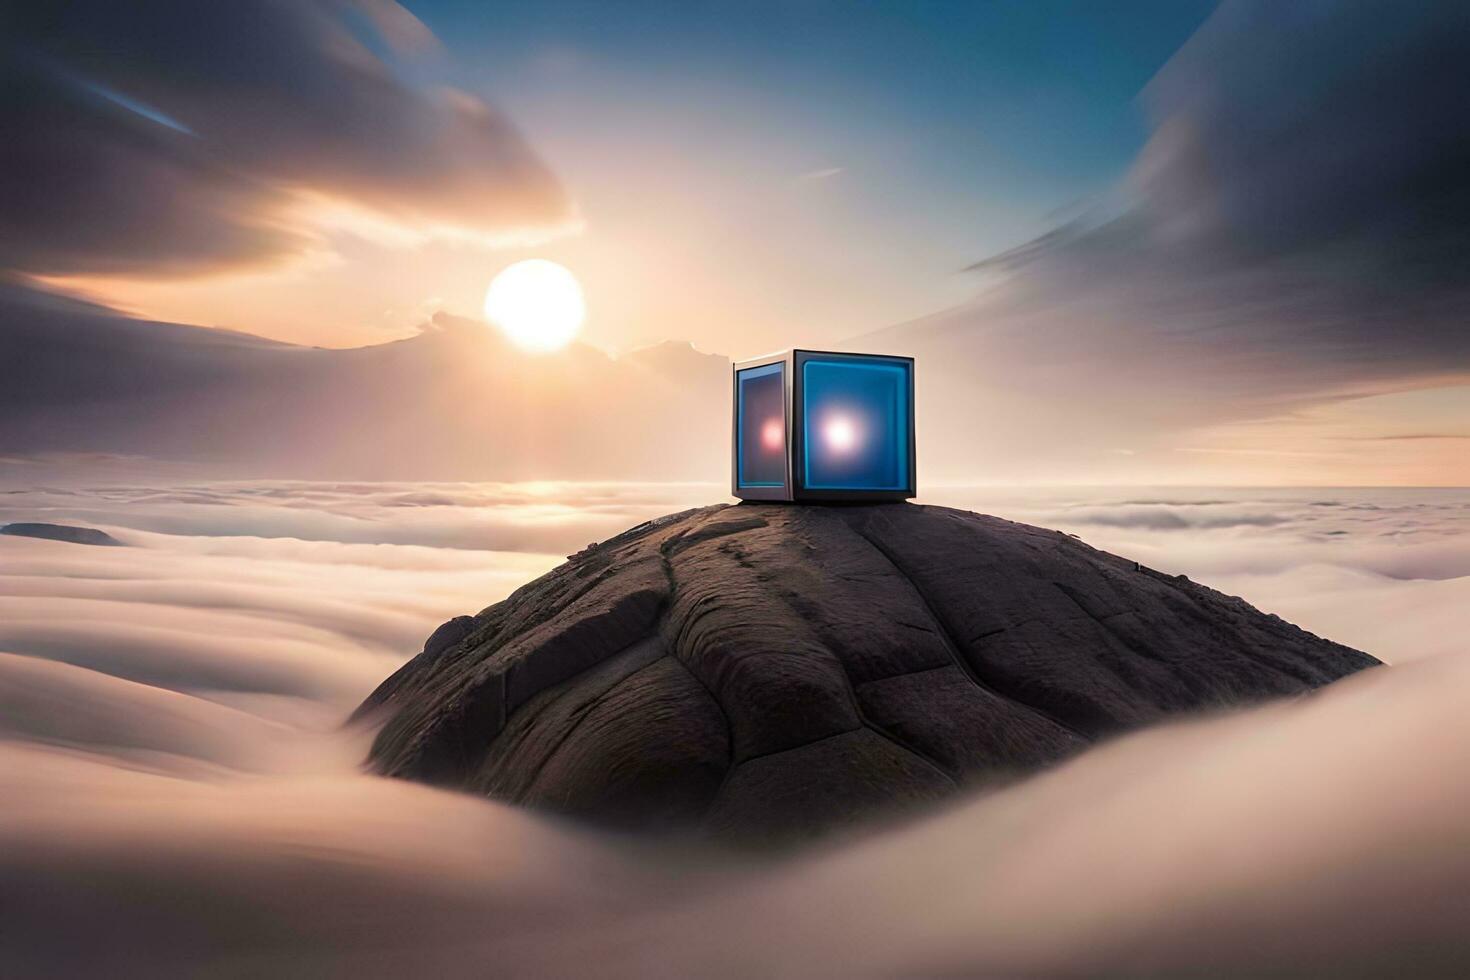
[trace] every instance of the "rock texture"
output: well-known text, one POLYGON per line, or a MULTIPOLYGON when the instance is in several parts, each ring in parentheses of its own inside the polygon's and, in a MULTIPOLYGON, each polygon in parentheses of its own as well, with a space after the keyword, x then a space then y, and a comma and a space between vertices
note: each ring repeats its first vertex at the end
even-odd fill
POLYGON ((99 546, 123 546, 123 543, 105 532, 94 528, 44 523, 33 523, 19 522, 0 526, 0 534, 45 539, 71 543, 99 546))
POLYGON ((458 617, 436 630, 421 653, 379 686, 357 713, 384 720, 369 760, 382 773, 448 785, 617 827, 695 831, 730 841, 774 843, 817 834, 865 817, 1034 771, 1106 736, 1181 712, 1217 708, 1310 690, 1379 661, 1315 636, 1234 598, 1100 551, 1062 533, 950 509, 906 504, 851 507, 744 505, 701 508, 650 522, 593 547, 474 617, 458 617))

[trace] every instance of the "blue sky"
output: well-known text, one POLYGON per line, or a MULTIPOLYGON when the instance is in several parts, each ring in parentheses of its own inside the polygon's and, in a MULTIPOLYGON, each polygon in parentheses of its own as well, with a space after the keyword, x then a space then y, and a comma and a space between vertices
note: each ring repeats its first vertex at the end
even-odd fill
POLYGON ((823 120, 822 135, 845 135, 857 142, 878 131, 884 141, 906 141, 916 150, 909 177, 974 193, 986 179, 1003 179, 1046 204, 1097 188, 1120 171, 1146 135, 1133 100, 1147 81, 1208 16, 1214 0, 1170 0, 1123 5, 1031 2, 850 4, 809 2, 753 4, 470 3, 458 0, 423 0, 409 5, 447 45, 461 69, 509 110, 533 136, 541 132, 540 112, 572 105, 602 107, 626 97, 688 105, 690 89, 720 92, 779 118, 823 120))

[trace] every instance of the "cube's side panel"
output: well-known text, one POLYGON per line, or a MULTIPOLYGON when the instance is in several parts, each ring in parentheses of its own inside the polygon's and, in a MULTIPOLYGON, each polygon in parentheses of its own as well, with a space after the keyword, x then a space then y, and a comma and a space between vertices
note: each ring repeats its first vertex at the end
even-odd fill
POLYGON ((751 500, 792 500, 791 443, 791 358, 787 353, 734 364, 732 374, 732 425, 731 494, 737 498, 751 500))
POLYGON ((916 375, 916 366, 914 358, 908 357, 909 371, 908 411, 909 423, 907 436, 910 471, 908 488, 904 499, 910 499, 917 496, 917 477, 918 469, 916 432, 917 428, 916 403, 917 380, 916 375))
POLYGON ((793 353, 793 498, 803 500, 856 501, 909 499, 916 495, 916 449, 914 411, 914 361, 910 357, 799 350, 793 353))

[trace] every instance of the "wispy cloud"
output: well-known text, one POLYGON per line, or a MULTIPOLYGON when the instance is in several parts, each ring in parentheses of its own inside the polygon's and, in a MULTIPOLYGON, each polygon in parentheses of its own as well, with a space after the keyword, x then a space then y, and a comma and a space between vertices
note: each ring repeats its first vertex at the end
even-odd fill
POLYGON ((42 275, 193 275, 290 259, 323 248, 322 235, 345 225, 422 239, 441 232, 461 239, 524 240, 575 224, 572 207, 558 182, 505 116, 470 93, 410 83, 394 62, 435 52, 433 35, 407 11, 387 0, 199 5, 175 1, 127 6, 91 1, 37 8, 7 18, 6 100, 0 123, 12 135, 0 176, 0 268, 42 275))
POLYGON ((1403 434, 1356 436, 1338 436, 1334 438, 1356 441, 1408 441, 1431 440, 1470 440, 1470 434, 1464 433, 1409 433, 1403 434))

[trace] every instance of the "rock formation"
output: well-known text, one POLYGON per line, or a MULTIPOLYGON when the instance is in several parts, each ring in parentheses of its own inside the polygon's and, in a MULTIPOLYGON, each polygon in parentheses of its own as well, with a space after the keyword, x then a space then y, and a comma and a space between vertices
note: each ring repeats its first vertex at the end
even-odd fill
POLYGON ((476 616, 460 616, 436 630, 422 652, 379 686, 354 717, 383 720, 369 758, 378 772, 455 787, 616 827, 693 832, 742 843, 785 842, 1042 768, 1101 738, 1170 716, 1305 692, 1378 662, 1206 587, 1091 548, 1067 534, 945 508, 904 504, 840 507, 742 504, 693 510, 649 522, 590 548, 476 616))
POLYGON ((98 546, 123 546, 123 543, 105 532, 94 528, 44 523, 18 522, 0 526, 0 534, 27 537, 98 546))

